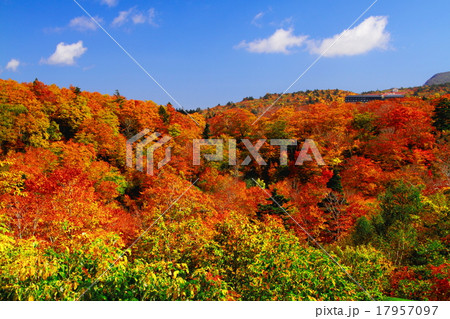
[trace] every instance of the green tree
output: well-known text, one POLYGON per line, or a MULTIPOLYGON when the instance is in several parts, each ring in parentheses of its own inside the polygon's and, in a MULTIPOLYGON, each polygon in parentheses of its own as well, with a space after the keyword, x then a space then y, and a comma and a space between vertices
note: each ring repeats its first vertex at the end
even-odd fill
POLYGON ((341 177, 339 174, 338 170, 334 169, 333 171, 333 175, 327 183, 327 187, 331 189, 331 190, 341 194, 343 193, 343 189, 341 181, 341 177))
POLYGON ((412 222, 420 219, 419 215, 423 207, 420 188, 416 187, 412 185, 408 185, 401 181, 393 184, 388 187, 384 195, 380 196, 380 214, 371 219, 378 236, 376 239, 376 245, 385 252, 388 257, 396 264, 402 264, 408 259, 417 243, 417 232, 412 222))
POLYGON ((381 202, 380 204, 382 223, 377 225, 378 230, 384 235, 388 228, 398 221, 404 224, 409 224, 413 218, 417 216, 423 208, 423 204, 421 198, 421 193, 419 188, 412 185, 410 186, 402 182, 400 182, 390 186, 386 191, 385 194, 380 197, 381 202))
POLYGON ((444 98, 437 104, 435 108, 433 117, 432 117, 434 121, 433 124, 438 130, 442 131, 446 131, 450 130, 450 100, 446 98, 444 98))
POLYGON ((209 123, 206 123, 205 127, 202 133, 202 138, 205 139, 209 139, 211 135, 210 128, 210 127, 209 123))
POLYGON ((168 124, 169 122, 170 116, 167 112, 166 108, 165 107, 161 105, 159 108, 158 112, 160 117, 164 124, 168 124))
POLYGON ((355 245, 361 245, 366 244, 372 240, 374 233, 374 228, 370 220, 368 219, 364 216, 361 216, 356 222, 353 234, 352 235, 352 239, 355 245))
POLYGON ((285 211, 288 211, 289 208, 283 208, 279 207, 289 202, 287 198, 281 194, 278 194, 277 188, 272 191, 272 197, 268 199, 272 202, 269 204, 258 204, 257 216, 261 221, 266 216, 276 216, 280 218, 286 223, 290 218, 285 211))

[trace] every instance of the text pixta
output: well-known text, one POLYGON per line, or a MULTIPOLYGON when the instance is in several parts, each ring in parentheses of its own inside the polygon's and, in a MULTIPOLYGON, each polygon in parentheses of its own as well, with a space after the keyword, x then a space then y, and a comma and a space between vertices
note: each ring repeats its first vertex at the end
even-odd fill
MULTIPOLYGON (((250 154, 242 162, 238 163, 236 141, 235 139, 227 139, 228 149, 228 161, 230 166, 237 165, 247 165, 252 161, 251 157, 260 165, 267 165, 267 163, 259 153, 259 151, 266 141, 266 139, 259 139, 253 144, 249 139, 242 139, 241 141, 250 154)), ((202 154, 206 161, 222 161, 224 157, 224 139, 193 139, 193 165, 201 165, 201 147, 214 146, 215 148, 215 154, 202 154)), ((320 153, 316 145, 312 139, 306 139, 304 142, 296 160, 294 165, 302 165, 307 161, 313 161, 313 157, 318 165, 325 165, 320 153)), ((297 146, 297 140, 293 139, 270 139, 269 142, 271 146, 280 146, 280 165, 288 165, 288 147, 297 146)))
POLYGON ((358 316, 359 312, 359 308, 357 308, 349 306, 349 308, 345 309, 341 307, 329 307, 323 306, 325 307, 316 308, 316 317, 329 316, 338 316, 353 317, 358 316))

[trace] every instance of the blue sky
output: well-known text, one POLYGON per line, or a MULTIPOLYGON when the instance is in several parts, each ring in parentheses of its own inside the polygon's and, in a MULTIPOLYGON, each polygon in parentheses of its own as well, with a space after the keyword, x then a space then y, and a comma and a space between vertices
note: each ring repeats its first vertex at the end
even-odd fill
MULTIPOLYGON (((373 1, 324 0, 286 1, 177 1, 77 0, 185 109, 210 107, 251 96, 258 97, 266 94, 283 92, 373 1)), ((48 84, 54 83, 60 86, 74 85, 86 90, 112 94, 117 89, 128 98, 152 100, 160 104, 174 103, 105 33, 92 22, 73 0, 20 1, 12 0, 0 0, 0 78, 28 82, 38 79, 48 84)), ((366 14, 325 53, 323 58, 288 91, 336 88, 359 92, 367 90, 421 85, 435 73, 449 71, 450 31, 450 2, 446 0, 425 1, 421 0, 399 1, 379 0, 366 14)))

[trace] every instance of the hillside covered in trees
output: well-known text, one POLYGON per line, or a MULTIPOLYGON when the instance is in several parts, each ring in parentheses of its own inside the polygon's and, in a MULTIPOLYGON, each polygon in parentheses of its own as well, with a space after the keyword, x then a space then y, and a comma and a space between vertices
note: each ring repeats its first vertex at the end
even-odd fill
MULTIPOLYGON (((396 298, 419 300, 449 300, 450 126, 450 87, 446 85, 404 89, 406 98, 366 103, 344 103, 344 97, 352 92, 336 90, 316 90, 282 95, 268 94, 259 99, 248 97, 242 101, 187 114, 168 105, 127 99, 118 93, 111 95, 83 91, 78 87, 62 88, 37 81, 21 84, 11 80, 0 80, 0 300, 362 300, 396 298), (126 140, 145 129, 171 137, 172 160, 152 176, 126 166, 126 140), (193 139, 224 139, 223 161, 202 161, 200 165, 193 165, 193 139), (287 148, 287 164, 280 166, 280 147, 265 142, 258 151, 267 165, 259 165, 252 157, 243 140, 248 138, 254 146, 259 139, 291 139, 299 142, 287 148), (295 165, 305 139, 314 140, 326 166, 310 161, 295 165), (229 139, 236 139, 237 165, 230 165, 229 139), (247 166, 242 162, 249 155, 252 160, 247 166)), ((165 157, 164 148, 155 151, 156 161, 165 157)), ((201 152, 214 153, 213 147, 204 147, 201 152)))

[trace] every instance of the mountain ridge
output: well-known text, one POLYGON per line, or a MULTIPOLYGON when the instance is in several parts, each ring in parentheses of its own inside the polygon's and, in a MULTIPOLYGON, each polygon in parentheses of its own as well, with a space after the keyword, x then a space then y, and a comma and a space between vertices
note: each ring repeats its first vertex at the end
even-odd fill
POLYGON ((450 83, 450 71, 448 72, 444 72, 438 73, 432 76, 430 79, 426 81, 424 85, 436 85, 450 83))

